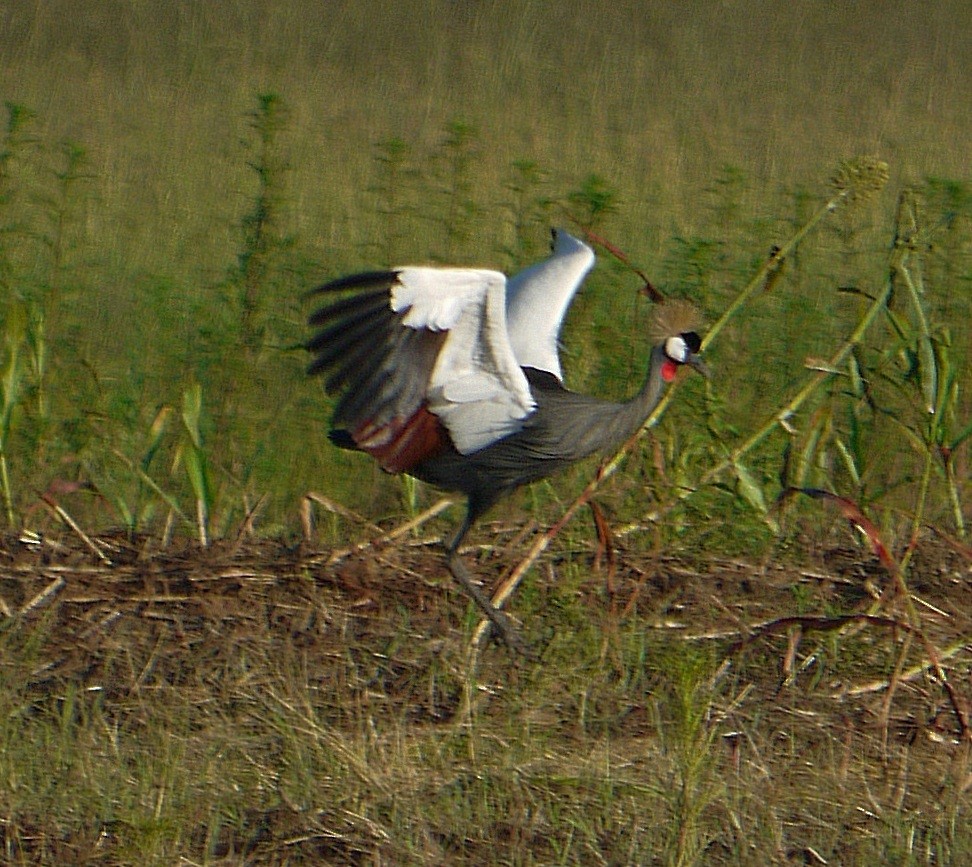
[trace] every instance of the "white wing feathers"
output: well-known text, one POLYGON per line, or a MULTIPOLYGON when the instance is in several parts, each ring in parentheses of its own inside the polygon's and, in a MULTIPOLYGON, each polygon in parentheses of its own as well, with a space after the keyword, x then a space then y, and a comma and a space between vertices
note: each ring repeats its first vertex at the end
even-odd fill
POLYGON ((487 287, 494 278, 503 276, 493 271, 457 268, 405 267, 396 269, 398 281, 392 288, 392 308, 395 312, 408 311, 402 323, 411 328, 427 328, 434 331, 452 330, 468 307, 482 307, 487 287))
POLYGON ((589 247, 566 232, 555 232, 552 256, 508 280, 498 271, 464 268, 408 267, 396 269, 397 278, 392 287, 391 310, 403 314, 402 324, 408 328, 447 333, 433 366, 427 389, 428 409, 443 421, 457 450, 463 454, 474 452, 523 427, 523 420, 537 408, 521 366, 549 372, 562 380, 557 342, 562 320, 577 289, 594 263, 594 253, 589 247))
POLYGON ((506 318, 506 278, 499 272, 475 269, 406 267, 398 269, 398 279, 392 290, 392 308, 396 313, 408 309, 402 323, 410 328, 449 332, 435 362, 428 388, 428 407, 444 423, 457 450, 464 455, 478 450, 521 428, 522 422, 536 407, 529 386, 510 344, 506 318))
POLYGON ((507 286, 507 325, 510 345, 519 365, 550 372, 559 379, 563 379, 558 350, 558 338, 563 319, 574 295, 595 261, 594 252, 587 245, 563 231, 554 231, 553 256, 520 272, 509 280, 507 286))

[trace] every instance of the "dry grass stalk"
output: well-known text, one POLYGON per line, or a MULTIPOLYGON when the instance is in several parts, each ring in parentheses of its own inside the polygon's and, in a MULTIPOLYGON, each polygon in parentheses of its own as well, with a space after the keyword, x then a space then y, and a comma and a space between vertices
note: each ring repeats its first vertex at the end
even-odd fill
POLYGON ((64 509, 50 497, 46 495, 42 495, 41 499, 57 518, 72 530, 91 552, 92 552, 106 565, 110 565, 111 561, 104 553, 98 545, 90 538, 64 509))
POLYGON ((19 613, 22 616, 46 604, 66 586, 66 582, 63 577, 59 576, 52 581, 40 592, 27 602, 21 609, 19 613))
POLYGON ((380 533, 382 529, 363 516, 329 497, 320 493, 311 491, 305 494, 301 501, 300 517, 305 541, 310 542, 313 538, 313 503, 321 506, 326 510, 346 519, 363 525, 373 532, 380 533))
POLYGON ((343 548, 331 551, 326 558, 326 565, 332 565, 342 560, 351 554, 359 552, 371 547, 376 547, 398 539, 406 535, 441 513, 455 502, 454 498, 444 497, 421 513, 390 531, 374 538, 343 548))

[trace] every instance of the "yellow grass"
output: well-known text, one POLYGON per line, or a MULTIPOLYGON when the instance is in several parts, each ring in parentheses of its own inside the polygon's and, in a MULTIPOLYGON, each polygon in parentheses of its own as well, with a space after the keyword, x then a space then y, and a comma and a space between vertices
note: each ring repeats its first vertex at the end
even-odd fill
MULTIPOLYGON (((446 123, 458 116, 478 129, 483 242, 472 243, 468 256, 483 255, 504 227, 488 206, 502 197, 502 182, 513 159, 533 158, 569 187, 594 170, 622 191, 626 242, 644 255, 658 254, 669 234, 697 229, 700 197, 724 165, 740 166, 756 183, 751 195, 813 183, 841 157, 873 152, 891 163, 892 186, 932 175, 961 178, 968 170, 972 73, 963 45, 972 21, 966 2, 817 4, 694 1, 675 5, 575 0, 561 3, 430 0, 408 2, 244 3, 69 3, 8 3, 0 13, 0 96, 34 108, 44 140, 71 137, 89 148, 98 196, 89 205, 86 226, 92 240, 130 269, 220 270, 233 248, 231 228, 249 190, 240 144, 242 117, 259 91, 282 93, 294 111, 289 143, 294 228, 306 243, 343 258, 376 232, 367 199, 372 145, 397 136, 421 150, 436 147, 446 123)), ((409 246, 414 257, 426 254, 426 239, 414 238, 409 246)))

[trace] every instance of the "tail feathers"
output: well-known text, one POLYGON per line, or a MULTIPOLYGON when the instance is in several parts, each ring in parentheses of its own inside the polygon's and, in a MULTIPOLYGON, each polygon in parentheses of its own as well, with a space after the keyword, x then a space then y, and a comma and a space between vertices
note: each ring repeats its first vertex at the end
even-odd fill
POLYGON ((329 440, 336 446, 344 449, 355 450, 359 450, 358 446, 355 442, 350 432, 343 429, 334 429, 329 432, 329 440))

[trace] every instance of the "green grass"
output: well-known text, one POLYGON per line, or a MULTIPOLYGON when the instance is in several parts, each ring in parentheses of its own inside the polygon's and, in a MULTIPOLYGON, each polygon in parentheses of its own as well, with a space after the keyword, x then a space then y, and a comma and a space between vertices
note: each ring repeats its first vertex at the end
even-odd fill
MULTIPOLYGON (((918 604, 887 601, 881 610, 911 630, 893 638, 876 627, 800 639, 807 672, 778 694, 772 683, 789 639, 775 635, 734 658, 725 642, 683 642, 653 625, 676 618, 704 629, 721 596, 691 594, 653 558, 675 552, 685 561, 797 562, 850 544, 837 502, 792 495, 776 503, 784 489, 828 489, 860 506, 895 559, 899 583, 920 595, 941 576, 920 560, 931 528, 967 545, 972 345, 972 183, 968 167, 972 73, 960 42, 972 22, 966 3, 858 4, 838 9, 696 2, 670 9, 637 3, 332 3, 86 4, 53 1, 2 8, 0 13, 0 520, 5 531, 70 540, 69 567, 140 559, 109 541, 118 529, 153 570, 175 545, 297 538, 302 497, 313 490, 386 527, 422 510, 434 496, 328 444, 329 402, 303 372, 307 289, 352 268, 444 260, 512 269, 543 255, 550 225, 590 225, 625 251, 667 295, 694 300, 712 327, 736 299, 743 301, 706 350, 714 379, 686 378, 664 416, 596 496, 635 571, 632 610, 595 587, 587 516, 572 522, 519 590, 513 609, 546 644, 543 666, 517 668, 494 650, 470 669, 434 560, 404 564, 413 590, 402 599, 367 582, 397 576, 400 552, 324 569, 261 564, 260 588, 284 576, 297 594, 259 620, 229 593, 204 611, 184 610, 208 579, 146 592, 169 600, 143 606, 133 590, 113 609, 59 598, 86 580, 83 569, 47 601, 31 602, 56 574, 37 568, 0 578, 0 821, 5 857, 13 863, 147 863, 340 862, 665 863, 957 863, 969 856, 967 747, 887 738, 897 708, 923 732, 942 694, 931 676, 841 717, 840 685, 887 678, 922 661, 922 629, 941 653, 969 636, 959 612, 950 631, 918 604), (886 159, 891 174, 882 190, 818 216, 862 154, 886 159), (59 657, 59 630, 98 661, 73 669, 59 657), (760 269, 811 221, 813 228, 771 277, 760 269), (326 622, 326 652, 300 651, 310 623, 326 622), (354 633, 360 599, 380 607, 371 633, 354 633)), ((632 271, 603 253, 563 332, 568 384, 614 398, 633 392, 642 378, 650 311, 632 271)), ((791 574, 772 611, 745 595, 731 597, 744 627, 787 614, 829 616, 864 611, 870 599, 835 597, 791 574)), ((593 475, 592 460, 497 507, 498 522, 552 524, 593 475)), ((341 547, 373 532, 345 515, 319 516, 314 544, 341 547)), ((962 651, 942 662, 967 701, 962 651)), ((476 567, 495 581, 510 558, 482 556, 476 567)), ((432 536, 454 526, 455 511, 432 524, 432 536)))
MULTIPOLYGON (((727 14, 705 3, 681 13, 576 3, 553 10, 525 2, 509 14, 488 3, 461 10, 448 3, 418 2, 364 11, 356 3, 330 4, 324 15, 250 4, 193 10, 125 7, 112 27, 106 5, 70 28, 57 3, 5 11, 6 99, 18 107, 15 133, 5 147, 3 272, 7 290, 28 309, 32 398, 10 441, 25 440, 9 481, 20 514, 58 471, 92 480, 111 500, 139 499, 141 482, 117 490, 123 467, 105 459, 103 443, 112 442, 134 463, 161 406, 179 407, 186 387, 202 385, 203 424, 212 426, 214 532, 235 526, 261 496, 263 521, 277 529, 293 520, 299 488, 310 481, 378 514, 399 506, 385 485, 344 484, 348 466, 317 437, 309 450, 303 433, 326 424, 327 408, 300 380, 301 293, 316 280, 359 266, 440 259, 513 267, 541 254, 549 225, 592 218, 670 293, 690 296, 714 320, 772 247, 789 236, 826 194, 826 178, 841 159, 873 151, 889 161, 892 180, 877 202, 836 215, 788 264, 776 290, 754 300, 712 351, 729 411, 744 406, 766 411, 798 376, 804 358, 823 354, 856 313, 854 300, 834 292, 842 284, 873 292, 883 279, 894 198, 904 184, 919 184, 935 251, 928 261, 930 314, 953 325, 952 349, 959 365, 967 363, 969 194, 962 148, 967 72, 948 61, 964 7, 938 3, 928 14, 903 5, 895 16, 860 7, 853 12, 774 10, 755 23, 744 4, 727 14)), ((630 273, 604 260, 566 327, 566 367, 572 385, 615 396, 632 391, 640 378, 646 305, 637 301, 630 273)), ((194 512, 184 478, 155 467, 154 481, 194 512)))
MULTIPOLYGON (((244 561, 228 548, 197 562, 173 555, 161 569, 146 563, 118 573, 68 572, 73 586, 5 624, 0 640, 4 660, 0 723, 2 842, 8 863, 104 862, 166 864, 182 857, 199 863, 573 863, 766 864, 817 854, 840 863, 960 863, 972 849, 968 828, 967 768, 946 719, 927 716, 938 705, 933 685, 920 679, 894 701, 888 743, 871 715, 881 702, 865 695, 836 698, 832 692, 887 670, 894 648, 873 632, 838 635, 816 647, 814 663, 780 688, 780 644, 754 642, 746 651, 649 625, 660 615, 672 616, 707 590, 688 569, 667 593, 642 594, 637 617, 610 621, 591 576, 549 584, 517 608, 533 629, 550 636, 542 666, 518 666, 498 650, 470 671, 444 605, 404 611, 415 585, 384 575, 386 605, 363 607, 317 566, 311 582, 274 549, 247 549, 244 561), (211 579, 244 564, 260 577, 235 590, 211 579)), ((742 617, 751 617, 761 603, 737 592, 753 575, 731 570, 707 576, 742 617)), ((816 608, 828 591, 814 581, 803 585, 816 608)), ((767 582, 765 602, 779 605, 788 591, 767 582)), ((435 558, 418 553, 395 564, 420 569, 435 558)))

